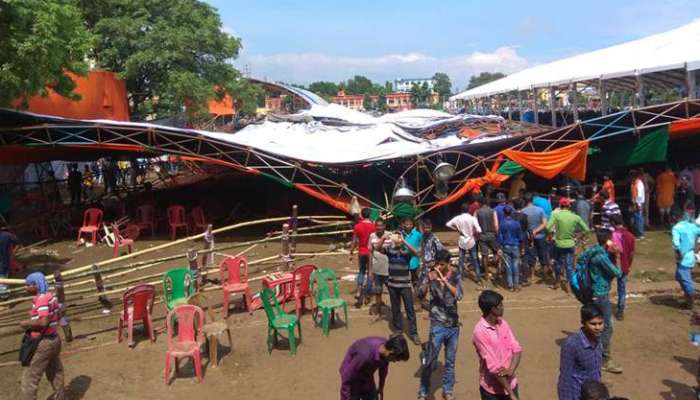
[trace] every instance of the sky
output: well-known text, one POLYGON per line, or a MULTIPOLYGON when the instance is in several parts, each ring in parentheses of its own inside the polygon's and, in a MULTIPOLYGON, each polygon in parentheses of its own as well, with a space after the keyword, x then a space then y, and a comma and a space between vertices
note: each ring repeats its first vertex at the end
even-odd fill
POLYGON ((206 0, 220 11, 224 31, 242 39, 243 48, 234 64, 242 70, 247 69, 253 77, 290 83, 305 84, 320 80, 339 82, 357 75, 364 75, 376 82, 392 81, 397 78, 415 78, 430 77, 436 72, 447 72, 453 83, 453 91, 465 88, 471 76, 484 71, 510 73, 535 65, 590 51, 672 29, 700 18, 700 0, 589 0, 585 1, 501 0, 480 0, 404 1, 386 0, 326 1, 206 0))

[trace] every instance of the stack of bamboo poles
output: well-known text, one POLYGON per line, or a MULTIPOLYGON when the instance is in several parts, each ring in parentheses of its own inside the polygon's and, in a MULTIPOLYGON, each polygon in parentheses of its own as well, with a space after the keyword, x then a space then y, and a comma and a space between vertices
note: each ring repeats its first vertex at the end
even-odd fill
MULTIPOLYGON (((97 298, 106 300, 108 295, 117 297, 131 287, 140 284, 149 284, 158 285, 162 281, 160 272, 124 279, 125 276, 157 267, 166 262, 187 258, 186 253, 122 264, 118 263, 178 245, 190 244, 199 239, 205 239, 205 249, 195 253, 195 265, 197 254, 208 256, 208 261, 201 268, 197 266, 200 279, 218 271, 218 267, 213 262, 213 256, 231 256, 244 255, 260 244, 282 240, 283 253, 250 261, 249 266, 270 264, 285 265, 285 260, 307 257, 348 254, 342 251, 333 251, 302 253, 291 252, 295 247, 296 238, 328 236, 351 233, 349 229, 324 230, 346 226, 350 223, 341 216, 297 216, 294 207, 292 218, 282 217, 243 222, 216 229, 200 234, 181 239, 119 257, 72 269, 61 272, 61 281, 58 285, 53 275, 46 279, 60 289, 65 305, 70 307, 72 322, 111 317, 109 314, 91 315, 81 315, 98 311, 104 307, 98 302, 71 304, 83 300, 97 298), (288 222, 292 224, 284 224, 283 233, 275 232, 260 240, 232 243, 217 247, 213 246, 213 234, 258 225, 283 222, 288 222), (248 246, 246 249, 235 255, 221 253, 226 250, 248 246), (297 220, 311 221, 317 225, 297 228, 297 220), (293 231, 288 233, 289 225, 293 226, 293 231)), ((17 326, 18 321, 23 319, 31 306, 29 302, 32 298, 24 296, 0 302, 0 306, 13 307, 0 315, 0 329, 17 326)), ((15 285, 23 285, 25 280, 15 279, 0 279, 0 283, 15 285)), ((208 285, 203 291, 218 290, 220 285, 208 285)), ((264 275, 252 276, 248 281, 256 281, 262 279, 264 275)), ((22 288, 16 288, 11 291, 18 294, 22 288)))

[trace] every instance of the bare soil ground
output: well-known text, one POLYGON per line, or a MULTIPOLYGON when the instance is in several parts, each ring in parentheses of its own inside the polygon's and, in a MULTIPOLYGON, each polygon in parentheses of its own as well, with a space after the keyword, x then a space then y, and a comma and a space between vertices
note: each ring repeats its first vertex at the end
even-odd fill
MULTIPOLYGON (((266 349, 266 319, 260 310, 252 316, 238 309, 228 320, 233 336, 233 346, 230 351, 225 340, 220 349, 220 366, 213 369, 204 356, 205 379, 200 385, 195 381, 191 363, 187 363, 169 387, 162 382, 166 344, 165 335, 161 332, 155 345, 141 338, 132 351, 123 343, 115 345, 118 305, 108 317, 73 322, 74 342, 64 344, 63 355, 69 399, 184 399, 188 398, 295 399, 321 400, 338 398, 339 381, 338 368, 348 346, 356 339, 370 335, 389 335, 387 321, 369 315, 367 307, 357 310, 351 306, 349 328, 340 323, 324 338, 308 313, 302 317, 303 338, 296 356, 290 356, 283 341, 269 356, 266 349), (88 346, 99 346, 86 351, 80 351, 88 346)), ((625 320, 614 324, 613 349, 616 361, 625 369, 622 375, 603 374, 613 393, 632 399, 692 399, 699 351, 689 343, 689 315, 678 308, 678 293, 661 294, 657 291, 676 291, 677 285, 673 280, 673 260, 668 233, 656 232, 639 244, 630 291, 640 294, 630 296, 625 320)), ((559 346, 566 337, 578 329, 578 301, 562 292, 535 285, 517 293, 505 292, 506 317, 525 351, 518 374, 523 399, 555 399, 558 373, 559 346)), ((459 399, 478 399, 478 362, 471 340, 472 329, 479 316, 476 300, 479 292, 471 281, 467 281, 460 309, 463 324, 457 360, 456 394, 459 399)), ((411 360, 391 366, 386 391, 387 400, 415 398, 418 387, 418 346, 411 345, 411 360)), ((62 268, 81 266, 112 255, 111 250, 101 247, 75 249, 72 242, 57 242, 41 249, 59 250, 59 258, 67 259, 62 268)), ((21 366, 3 367, 0 376, 3 398, 19 398, 21 366)), ((15 360, 20 336, 9 332, 0 337, 0 363, 15 360)), ((353 267, 345 255, 308 260, 319 266, 331 266, 342 272, 353 267)), ((279 243, 256 247, 249 255, 250 260, 279 253, 279 243)), ((299 243, 298 251, 328 250, 329 241, 299 243)), ((418 314, 419 335, 427 340, 427 313, 418 314)), ((157 328, 164 325, 164 307, 159 303, 154 313, 157 328)), ((164 264, 144 273, 153 273, 186 263, 182 260, 164 264)), ((440 399, 441 366, 434 376, 434 395, 440 399)), ((352 304, 352 283, 344 280, 341 291, 352 304)), ((184 246, 147 256, 151 258, 184 252, 184 246)), ((20 307, 0 313, 0 321, 9 321, 20 307)), ((164 241, 141 240, 137 244, 138 250, 164 241)), ((39 398, 46 398, 50 392, 49 384, 43 380, 39 398)), ((454 245, 456 237, 449 233, 439 233, 448 244, 454 245)), ((207 293, 214 303, 220 304, 221 291, 207 293)), ((87 302, 75 300, 69 314, 87 302)), ((273 271, 277 265, 264 265, 258 268, 273 271)), ((96 309, 84 315, 99 316, 102 310, 96 309)), ((216 308, 216 318, 221 318, 220 308, 216 308)), ((236 236, 235 241, 247 240, 236 236)))

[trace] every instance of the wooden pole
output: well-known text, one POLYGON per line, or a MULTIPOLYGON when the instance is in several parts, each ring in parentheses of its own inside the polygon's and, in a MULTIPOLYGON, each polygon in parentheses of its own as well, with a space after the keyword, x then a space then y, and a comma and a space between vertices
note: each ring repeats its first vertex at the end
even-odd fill
POLYGON ((281 235, 282 247, 282 255, 281 255, 285 269, 285 270, 289 270, 291 266, 290 241, 289 230, 289 224, 285 223, 283 226, 283 234, 281 235))
POLYGON ((54 287, 56 292, 57 298, 59 305, 59 316, 60 318, 59 323, 64 333, 65 340, 68 342, 73 342, 73 337, 72 332, 69 320, 67 316, 65 296, 63 280, 60 270, 57 269, 54 273, 54 287))
POLYGON ((608 104, 606 92, 605 82, 602 78, 600 79, 599 80, 599 87, 598 89, 600 98, 601 116, 606 116, 608 112, 608 104))
POLYGON ((186 252, 186 256, 188 260, 190 270, 194 280, 195 284, 195 290, 198 290, 202 285, 202 278, 200 273, 198 260, 197 257, 198 256, 197 251, 193 248, 189 248, 186 252))
POLYGON ((557 122, 556 99, 556 95, 555 88, 551 86, 549 88, 549 106, 551 114, 551 126, 554 128, 558 127, 557 126, 557 122))
POLYGON ((212 231, 213 225, 209 224, 205 232, 203 249, 206 251, 202 253, 202 265, 206 268, 214 266, 214 259, 213 255, 215 243, 214 242, 214 235, 212 231))
POLYGON ((297 234, 298 224, 298 207, 295 203, 292 208, 291 227, 292 231, 291 244, 291 253, 294 253, 296 250, 296 239, 295 235, 297 234))
POLYGON ((96 289, 99 294, 98 298, 103 307, 110 308, 111 304, 109 300, 105 294, 105 289, 103 280, 102 275, 96 263, 92 265, 94 281, 95 281, 96 289))

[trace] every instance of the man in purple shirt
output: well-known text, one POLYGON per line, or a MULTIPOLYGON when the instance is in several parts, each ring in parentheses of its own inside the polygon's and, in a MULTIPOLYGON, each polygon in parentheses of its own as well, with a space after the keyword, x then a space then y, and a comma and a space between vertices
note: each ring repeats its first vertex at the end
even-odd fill
POLYGON ((340 368, 341 383, 340 400, 384 400, 383 392, 387 374, 389 362, 404 361, 409 360, 409 351, 407 343, 403 335, 397 335, 386 339, 382 337, 368 337, 355 341, 348 349, 340 368), (374 374, 379 369, 379 388, 375 385, 374 374))
POLYGON ((600 381, 603 355, 603 350, 600 338, 604 328, 603 311, 596 303, 589 303, 582 306, 581 311, 581 319, 582 327, 578 333, 567 338, 561 348, 560 363, 560 372, 558 384, 558 400, 581 400, 581 388, 584 382, 589 380, 600 381))

